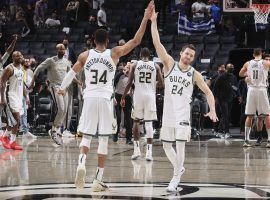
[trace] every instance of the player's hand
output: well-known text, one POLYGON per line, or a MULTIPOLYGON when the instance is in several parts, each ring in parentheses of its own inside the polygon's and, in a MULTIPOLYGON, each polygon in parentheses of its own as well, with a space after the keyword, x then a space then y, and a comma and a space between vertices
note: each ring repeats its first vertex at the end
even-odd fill
POLYGON ((148 20, 149 19, 150 19, 155 7, 154 5, 154 1, 153 0, 151 1, 150 2, 145 10, 144 17, 145 18, 148 20))
POLYGON ((126 99, 122 98, 121 99, 120 105, 123 107, 125 107, 125 100, 126 99))
POLYGON ((157 20, 158 12, 153 11, 151 18, 150 18, 152 22, 157 20))
POLYGON ((116 99, 114 97, 113 100, 114 106, 116 106, 118 104, 116 99))
POLYGON ((65 90, 59 89, 57 92, 58 94, 64 96, 65 94, 65 90))
POLYGON ((79 80, 78 79, 77 83, 79 86, 83 86, 83 82, 79 80))
POLYGON ((216 117, 216 112, 215 111, 211 111, 203 116, 208 117, 214 122, 217 122, 218 120, 217 115, 216 117))
POLYGON ((251 84, 251 77, 247 76, 245 79, 245 81, 247 84, 251 84))

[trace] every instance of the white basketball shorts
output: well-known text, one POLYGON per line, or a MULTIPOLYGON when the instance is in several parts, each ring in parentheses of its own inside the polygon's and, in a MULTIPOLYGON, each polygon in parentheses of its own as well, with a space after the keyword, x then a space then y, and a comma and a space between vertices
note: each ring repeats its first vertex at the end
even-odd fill
POLYGON ((132 114, 132 118, 146 121, 153 121, 157 120, 156 107, 156 105, 155 96, 146 96, 142 98, 137 97, 133 99, 133 106, 134 106, 132 114))
POLYGON ((179 141, 188 142, 190 141, 191 133, 191 129, 190 125, 183 125, 176 128, 174 127, 162 126, 161 131, 161 137, 160 135, 161 141, 166 142, 172 142, 179 141))

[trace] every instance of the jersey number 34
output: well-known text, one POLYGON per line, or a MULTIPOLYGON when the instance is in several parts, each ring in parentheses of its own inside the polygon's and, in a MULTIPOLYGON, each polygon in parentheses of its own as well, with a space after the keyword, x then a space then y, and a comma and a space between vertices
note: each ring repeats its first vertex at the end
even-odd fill
POLYGON ((102 83, 105 84, 107 83, 107 70, 104 70, 104 71, 100 77, 100 79, 98 75, 98 70, 91 70, 89 71, 93 73, 92 80, 94 80, 89 83, 94 84, 102 83))

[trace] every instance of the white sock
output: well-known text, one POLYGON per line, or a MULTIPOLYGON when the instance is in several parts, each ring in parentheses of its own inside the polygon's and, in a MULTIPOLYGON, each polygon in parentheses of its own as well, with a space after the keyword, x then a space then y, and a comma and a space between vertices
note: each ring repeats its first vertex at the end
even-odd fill
POLYGON ((134 154, 136 152, 140 152, 140 146, 139 141, 134 141, 134 154))
POLYGON ((53 125, 51 130, 53 131, 56 131, 56 127, 54 126, 53 125))
POLYGON ((104 168, 97 167, 96 175, 96 179, 100 181, 102 181, 103 176, 104 168))
POLYGON ((9 131, 6 129, 3 134, 4 137, 8 137, 11 133, 13 131, 9 131))
POLYGON ((79 157, 78 164, 82 164, 85 165, 86 159, 86 154, 80 154, 79 157))
POLYGON ((250 135, 251 127, 246 127, 245 125, 245 141, 249 141, 250 139, 250 135))
POLYGON ((0 130, 0 137, 3 137, 4 136, 4 132, 6 131, 0 130))
POLYGON ((147 144, 147 153, 148 151, 151 155, 152 153, 152 144, 147 144))
POLYGON ((267 129, 268 139, 269 142, 270 140, 270 129, 267 129))
POLYGON ((16 135, 14 134, 10 134, 10 144, 14 142, 16 139, 16 135))
POLYGON ((177 165, 176 169, 175 169, 178 175, 181 173, 183 167, 185 156, 185 142, 183 142, 177 141, 176 144, 177 153, 177 157, 176 159, 177 165))
POLYGON ((177 164, 176 161, 176 153, 173 147, 172 148, 172 143, 163 142, 163 148, 168 159, 169 159, 175 170, 174 169, 174 173, 176 173, 176 170, 175 172, 177 164))

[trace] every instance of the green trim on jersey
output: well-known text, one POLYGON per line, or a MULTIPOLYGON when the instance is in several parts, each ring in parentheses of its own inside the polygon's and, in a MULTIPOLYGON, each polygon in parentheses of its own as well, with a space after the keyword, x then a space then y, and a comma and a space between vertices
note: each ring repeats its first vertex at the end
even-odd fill
POLYGON ((180 67, 179 63, 178 62, 178 67, 179 69, 182 73, 186 73, 190 71, 192 68, 191 64, 189 68, 187 71, 183 71, 180 67))
POLYGON ((167 78, 170 74, 174 68, 176 64, 176 61, 173 66, 170 71, 169 71, 167 75, 164 75, 164 78, 167 78))

